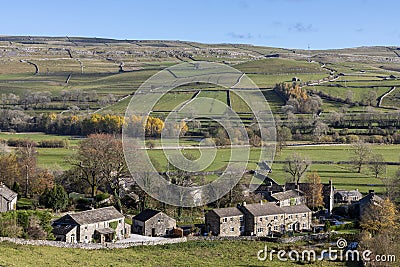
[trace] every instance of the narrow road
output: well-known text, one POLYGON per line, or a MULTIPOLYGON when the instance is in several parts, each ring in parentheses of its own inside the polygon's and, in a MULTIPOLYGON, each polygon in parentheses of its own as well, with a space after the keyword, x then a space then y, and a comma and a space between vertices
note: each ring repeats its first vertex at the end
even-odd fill
POLYGON ((378 107, 382 107, 382 102, 384 98, 385 97, 391 93, 397 88, 395 86, 392 88, 387 92, 379 98, 377 105, 378 107))

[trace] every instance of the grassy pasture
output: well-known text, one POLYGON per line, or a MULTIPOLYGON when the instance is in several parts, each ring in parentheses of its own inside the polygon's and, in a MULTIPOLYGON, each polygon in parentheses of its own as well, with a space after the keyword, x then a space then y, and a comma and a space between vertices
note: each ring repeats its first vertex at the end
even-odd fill
POLYGON ((285 59, 275 58, 266 59, 251 61, 247 62, 236 65, 234 67, 245 73, 260 74, 287 74, 310 73, 326 73, 326 70, 320 67, 320 63, 311 63, 303 61, 298 61, 285 59))
MULTIPOLYGON (((0 254, 8 257, 0 257, 0 265, 5 266, 71 266, 75 265, 86 266, 298 266, 298 262, 290 261, 282 262, 278 260, 275 253, 272 263, 269 259, 260 262, 257 258, 257 252, 267 246, 269 250, 273 249, 277 251, 281 249, 290 250, 295 246, 297 250, 302 249, 302 244, 280 244, 257 241, 190 241, 185 243, 165 245, 149 246, 139 246, 126 249, 95 250, 71 249, 40 246, 33 246, 17 245, 6 242, 0 243, 0 254), (28 264, 26 259, 29 259, 28 264)), ((322 267, 329 266, 349 266, 341 262, 317 261, 309 265, 322 267)))
POLYGON ((383 106, 387 106, 400 107, 400 87, 396 87, 395 90, 388 95, 384 98, 383 99, 382 104, 383 106))
POLYGON ((353 101, 360 101, 364 99, 366 94, 371 90, 376 92, 378 97, 382 95, 391 89, 390 87, 380 87, 368 88, 340 87, 328 86, 324 85, 320 85, 318 86, 314 86, 306 87, 316 91, 321 91, 334 97, 338 97, 344 100, 347 96, 347 92, 350 91, 353 93, 353 101))
POLYGON ((160 100, 158 101, 153 110, 156 111, 170 111, 175 109, 179 109, 185 102, 189 100, 194 96, 195 92, 178 92, 180 93, 175 92, 171 92, 162 96, 160 100))
MULTIPOLYGON (((318 171, 323 182, 327 182, 332 179, 337 188, 349 189, 350 188, 359 188, 360 191, 367 192, 372 187, 378 192, 383 192, 384 189, 380 180, 374 178, 366 165, 360 174, 352 171, 355 169, 350 166, 334 164, 333 165, 319 164, 312 164, 309 171, 318 171)), ((352 153, 350 145, 342 145, 338 146, 315 146, 287 147, 274 157, 276 161, 284 161, 287 156, 294 152, 307 156, 310 160, 323 161, 334 161, 334 162, 350 160, 352 153)), ((399 153, 400 145, 374 145, 372 148, 374 152, 383 154, 385 161, 390 161, 395 162, 399 161, 399 153)), ((231 150, 222 148, 217 150, 217 155, 215 159, 212 163, 205 171, 211 171, 224 169, 228 163, 230 158, 231 150)), ((270 176, 280 183, 284 183, 288 175, 283 170, 283 163, 273 163, 273 172, 270 176)), ((167 166, 167 161, 162 150, 149 150, 148 153, 152 161, 157 161, 160 166, 167 166)), ((256 148, 252 148, 247 166, 248 169, 255 169, 259 160, 259 156, 260 150, 256 148)), ((387 166, 387 173, 388 177, 392 177, 399 166, 387 166)), ((187 150, 185 152, 198 156, 199 150, 187 150)))
POLYGON ((258 87, 263 88, 270 88, 274 87, 277 83, 281 83, 284 82, 288 83, 292 82, 292 78, 295 77, 299 78, 302 81, 308 81, 319 80, 328 77, 328 73, 295 73, 293 74, 265 74, 267 75, 261 74, 247 74, 247 75, 258 87))

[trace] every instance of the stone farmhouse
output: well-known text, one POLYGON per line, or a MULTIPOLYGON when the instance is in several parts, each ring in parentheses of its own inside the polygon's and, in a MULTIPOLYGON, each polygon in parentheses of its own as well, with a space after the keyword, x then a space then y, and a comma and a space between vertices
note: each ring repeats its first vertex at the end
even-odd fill
POLYGON ((18 194, 13 191, 7 187, 7 186, 2 183, 0 183, 0 212, 5 212, 16 209, 17 199, 18 194))
POLYGON ((280 207, 274 203, 270 202, 266 203, 261 202, 254 204, 248 204, 244 203, 236 208, 227 208, 217 209, 210 211, 206 214, 206 226, 213 234, 223 236, 238 236, 242 235, 259 236, 271 236, 275 234, 282 234, 288 231, 300 231, 311 230, 311 226, 312 212, 308 207, 302 204, 298 205, 280 207))
POLYGON ((137 215, 132 218, 132 233, 148 236, 167 236, 171 235, 176 227, 176 220, 170 217, 164 213, 160 211, 150 209, 146 209, 137 215))
POLYGON ((226 208, 214 209, 210 211, 206 214, 205 221, 206 226, 208 226, 208 230, 212 232, 212 234, 222 236, 239 236, 244 234, 244 214, 236 207, 226 208))
POLYGON ((98 243, 112 242, 115 240, 120 240, 130 235, 130 225, 125 223, 125 216, 112 206, 103 208, 68 214, 53 222, 53 233, 57 241, 62 241, 74 243, 83 243, 100 242, 98 243))
MULTIPOLYGON (((271 199, 271 195, 276 193, 294 190, 305 192, 310 185, 307 183, 288 183, 281 185, 276 182, 271 178, 263 175, 258 172, 255 172, 255 177, 260 178, 258 179, 263 179, 263 184, 257 185, 257 189, 254 192, 257 194, 259 194, 269 201, 275 201, 271 199)), ((335 189, 331 180, 329 183, 323 184, 322 192, 324 205, 325 209, 331 212, 334 206, 334 191, 335 189)), ((249 187, 252 185, 248 185, 249 187)))
POLYGON ((357 189, 353 190, 348 190, 350 191, 342 190, 335 190, 334 199, 336 204, 337 203, 353 203, 358 201, 362 198, 362 194, 357 189))

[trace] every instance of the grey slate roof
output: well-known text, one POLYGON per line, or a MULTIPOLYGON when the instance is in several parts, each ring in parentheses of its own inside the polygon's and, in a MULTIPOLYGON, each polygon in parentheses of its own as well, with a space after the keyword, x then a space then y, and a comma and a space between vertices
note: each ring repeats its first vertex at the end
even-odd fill
POLYGON ((244 206, 241 206, 254 216, 260 216, 271 215, 282 214, 284 213, 283 210, 274 203, 265 203, 259 204, 261 203, 258 203, 254 204, 248 204, 244 206))
POLYGON ((348 191, 344 190, 335 190, 335 194, 339 194, 340 195, 350 197, 348 196, 353 196, 362 197, 362 194, 357 190, 352 190, 348 191))
POLYGON ((281 192, 280 192, 272 194, 271 193, 271 197, 279 201, 287 200, 288 199, 295 198, 300 196, 304 196, 304 194, 302 191, 298 190, 289 190, 281 192))
POLYGON ((285 213, 289 214, 304 213, 311 212, 311 210, 305 205, 292 205, 294 206, 289 206, 281 207, 281 208, 284 212, 285 213))
POLYGON ((10 189, 5 185, 1 183, 0 186, 0 196, 1 196, 8 201, 12 201, 18 194, 13 191, 10 189))
POLYGON ((56 235, 65 235, 75 228, 75 225, 53 225, 53 228, 52 233, 56 235))
POLYGON ((229 208, 225 208, 213 209, 213 210, 219 217, 223 217, 240 216, 244 214, 236 207, 227 207, 229 208))
POLYGON ((133 217, 133 220, 136 220, 144 222, 153 217, 157 214, 161 212, 162 211, 159 211, 151 209, 147 209, 145 210, 133 217))
POLYGON ((91 224, 106 221, 112 220, 123 219, 124 215, 119 212, 115 207, 111 206, 92 210, 69 214, 66 216, 70 216, 76 223, 80 225, 91 224))
POLYGON ((364 205, 371 204, 380 203, 384 200, 382 198, 378 196, 374 193, 369 193, 368 195, 363 198, 359 200, 360 205, 364 205))

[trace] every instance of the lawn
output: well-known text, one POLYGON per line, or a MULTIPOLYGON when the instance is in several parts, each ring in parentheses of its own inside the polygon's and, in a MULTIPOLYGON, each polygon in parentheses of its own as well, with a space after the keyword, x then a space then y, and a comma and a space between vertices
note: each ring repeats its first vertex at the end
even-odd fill
MULTIPOLYGON (((272 262, 268 259, 264 261, 257 260, 257 254, 259 250, 263 250, 267 245, 267 251, 284 249, 288 251, 292 249, 301 250, 307 248, 294 244, 280 244, 255 241, 190 241, 185 243, 165 245, 149 246, 141 246, 124 249, 97 250, 72 249, 38 246, 33 246, 17 245, 5 242, 0 243, 0 255, 8 255, 5 257, 0 257, 0 266, 99 266, 286 266, 299 266, 305 264, 292 261, 280 262, 275 253, 272 262)), ((349 266, 344 263, 339 262, 317 261, 309 266, 349 266)))

